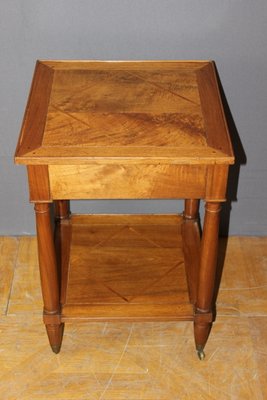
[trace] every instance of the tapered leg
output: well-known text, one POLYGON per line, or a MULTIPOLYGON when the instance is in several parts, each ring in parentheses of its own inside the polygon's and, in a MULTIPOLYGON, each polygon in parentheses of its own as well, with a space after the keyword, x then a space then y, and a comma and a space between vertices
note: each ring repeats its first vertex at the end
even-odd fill
POLYGON ((58 268, 58 276, 60 284, 63 272, 62 270, 64 267, 64 259, 66 255, 67 250, 65 244, 66 240, 65 239, 66 233, 65 235, 65 230, 64 221, 68 221, 70 216, 70 208, 68 200, 58 200, 54 201, 54 205, 55 227, 55 243, 57 260, 58 268))
POLYGON ((190 303, 195 306, 196 301, 196 297, 198 277, 198 270, 199 268, 198 263, 200 251, 199 234, 199 199, 186 199, 184 206, 183 218, 182 231, 181 231, 183 239, 183 248, 185 260, 185 269, 188 287, 188 292, 190 303), (192 254, 190 250, 193 246, 195 247, 194 255, 192 258, 192 254))
POLYGON ((217 262, 218 237, 219 227, 219 216, 221 208, 221 204, 217 202, 206 202, 205 213, 201 247, 201 254, 199 274, 198 280, 197 299, 195 308, 194 327, 194 331, 196 348, 201 359, 204 355, 203 350, 209 335, 213 318, 212 311, 213 306, 212 302, 214 291, 214 286, 217 262))
POLYGON ((37 232, 38 250, 40 274, 42 291, 44 306, 44 319, 50 344, 52 349, 55 353, 59 353, 62 340, 63 330, 63 325, 61 322, 60 314, 59 291, 59 285, 57 265, 55 249, 53 237, 53 232, 50 219, 50 207, 49 203, 36 203, 35 206, 37 232))
POLYGON ((58 201, 54 201, 54 205, 55 227, 55 240, 56 254, 58 262, 58 270, 59 282, 61 282, 61 277, 62 271, 61 271, 64 258, 64 257, 66 250, 64 247, 64 241, 65 243, 64 236, 64 226, 63 222, 69 220, 70 214, 70 208, 69 201, 67 200, 56 200, 58 201))
POLYGON ((60 300, 61 304, 64 304, 66 300, 66 289, 67 279, 69 264, 69 256, 71 236, 70 223, 70 208, 68 200, 58 200, 54 201, 55 231, 55 243, 56 253, 58 268, 58 274, 60 285, 60 300))

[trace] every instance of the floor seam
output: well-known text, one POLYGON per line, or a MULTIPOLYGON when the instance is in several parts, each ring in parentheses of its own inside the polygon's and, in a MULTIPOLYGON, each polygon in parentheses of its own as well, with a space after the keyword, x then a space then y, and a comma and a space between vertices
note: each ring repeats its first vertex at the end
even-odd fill
POLYGON ((132 334, 133 328, 133 324, 131 324, 131 327, 124 347, 122 353, 116 366, 113 371, 111 376, 104 390, 101 395, 100 394, 99 400, 102 400, 103 398, 103 397, 110 386, 113 378, 118 368, 125 353, 127 348, 132 334))
POLYGON ((17 267, 19 250, 21 241, 21 238, 16 238, 18 243, 16 253, 14 259, 14 266, 13 271, 12 278, 10 286, 10 288, 7 299, 6 307, 4 313, 5 316, 8 316, 10 303, 11 298, 13 291, 15 274, 17 267))

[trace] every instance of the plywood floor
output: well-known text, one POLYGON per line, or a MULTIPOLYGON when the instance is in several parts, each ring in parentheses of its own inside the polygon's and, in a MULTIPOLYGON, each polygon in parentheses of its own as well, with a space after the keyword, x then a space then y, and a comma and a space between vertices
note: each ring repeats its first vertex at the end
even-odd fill
MULTIPOLYGON (((239 237, 231 237, 228 241, 224 268, 218 302, 218 314, 206 350, 206 359, 201 363, 195 355, 191 322, 146 323, 96 323, 73 325, 67 323, 62 349, 59 355, 53 354, 49 348, 41 317, 42 304, 39 286, 39 280, 35 237, 1 237, 0 242, 0 399, 27 400, 71 399, 96 400, 190 400, 267 399, 267 238, 239 237)), ((221 241, 221 259, 226 242, 221 241)))

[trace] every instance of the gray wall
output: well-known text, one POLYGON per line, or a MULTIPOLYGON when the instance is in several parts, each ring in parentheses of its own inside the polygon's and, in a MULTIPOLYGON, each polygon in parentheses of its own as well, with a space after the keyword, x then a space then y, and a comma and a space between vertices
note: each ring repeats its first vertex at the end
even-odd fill
MULTIPOLYGON (((0 0, 0 200, 0 234, 12 235, 33 233, 35 229, 32 208, 28 203, 27 182, 24 166, 13 166, 13 156, 36 59, 215 59, 230 111, 228 116, 234 138, 240 169, 237 191, 238 167, 231 171, 230 195, 233 200, 229 230, 230 234, 267 234, 267 211, 266 207, 267 185, 266 173, 267 81, 267 0, 68 0, 0 0), (239 141, 238 134, 242 143, 244 151, 239 141)), ((94 212, 176 212, 177 202, 94 202, 74 204, 73 209, 94 212)), ((227 211, 224 216, 227 227, 227 211)))

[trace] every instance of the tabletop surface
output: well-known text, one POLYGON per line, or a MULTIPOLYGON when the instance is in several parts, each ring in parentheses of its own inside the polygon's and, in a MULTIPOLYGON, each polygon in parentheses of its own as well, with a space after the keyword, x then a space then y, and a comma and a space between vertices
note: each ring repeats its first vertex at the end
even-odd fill
POLYGON ((26 164, 42 164, 87 163, 103 159, 115 162, 130 160, 177 163, 201 164, 233 164, 233 153, 222 106, 213 62, 205 61, 38 61, 36 67, 15 158, 17 163, 26 164))

